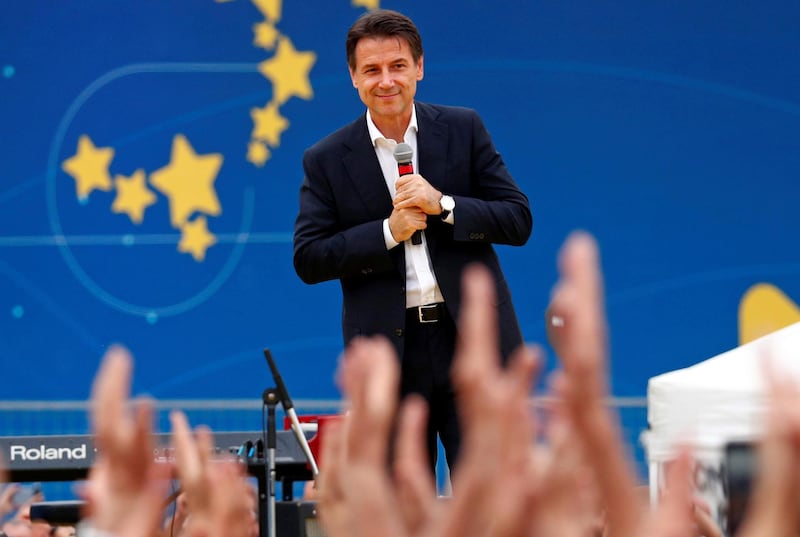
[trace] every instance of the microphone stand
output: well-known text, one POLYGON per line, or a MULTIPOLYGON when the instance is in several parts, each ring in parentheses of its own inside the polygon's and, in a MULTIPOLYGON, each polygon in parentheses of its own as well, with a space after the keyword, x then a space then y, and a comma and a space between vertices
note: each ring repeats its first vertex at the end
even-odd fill
POLYGON ((304 453, 311 468, 313 477, 315 482, 319 474, 319 470, 314 456, 303 432, 293 404, 276 364, 269 349, 265 348, 263 352, 271 370, 274 379, 277 386, 277 395, 283 407, 286 414, 290 418, 291 427, 304 453))
MULTIPOLYGON (((276 472, 276 449, 277 445, 276 420, 276 407, 279 401, 278 392, 277 388, 267 388, 263 394, 263 401, 268 409, 266 446, 267 450, 267 464, 266 468, 267 494, 267 511, 266 515, 268 527, 268 537, 276 537, 276 496, 275 492, 276 472)), ((262 510, 259 510, 259 527, 263 528, 264 517, 262 510)), ((260 537, 263 537, 263 530, 260 530, 260 537)))
MULTIPOLYGON (((266 450, 267 448, 267 462, 266 473, 268 533, 268 537, 276 537, 276 450, 277 446, 276 417, 276 407, 278 403, 282 404, 286 415, 290 418, 291 428, 301 447, 311 468, 314 481, 318 477, 319 471, 317 464, 295 412, 293 403, 275 362, 269 349, 265 348, 263 352, 272 373, 276 386, 265 390, 263 394, 263 402, 268 408, 266 450)), ((263 528, 264 516, 259 514, 260 527, 263 528)), ((260 530, 260 537, 264 537, 263 530, 260 530)))

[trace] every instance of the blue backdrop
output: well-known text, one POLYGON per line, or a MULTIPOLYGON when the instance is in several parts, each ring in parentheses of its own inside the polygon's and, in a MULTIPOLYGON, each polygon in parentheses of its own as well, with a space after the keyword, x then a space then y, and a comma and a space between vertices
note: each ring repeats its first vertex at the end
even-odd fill
MULTIPOLYGON (((260 349, 269 345, 295 398, 338 398, 333 375, 341 345, 339 283, 305 286, 293 273, 291 241, 304 148, 364 111, 346 71, 343 40, 350 23, 379 0, 204 0, 115 2, 5 1, 0 9, 0 151, 0 353, 4 399, 85 399, 102 353, 112 341, 127 344, 136 356, 135 390, 163 398, 258 398, 271 379, 260 349)), ((774 285, 789 299, 800 297, 800 266, 797 243, 800 166, 800 3, 787 1, 736 2, 642 1, 384 0, 380 6, 401 10, 415 19, 424 37, 426 72, 417 94, 421 100, 474 107, 480 111, 510 169, 531 200, 535 231, 525 248, 499 248, 527 340, 544 340, 543 314, 554 279, 557 249, 570 230, 581 227, 597 235, 602 248, 612 340, 614 393, 621 396, 644 396, 648 377, 707 358, 739 344, 741 297, 759 281, 774 285)))

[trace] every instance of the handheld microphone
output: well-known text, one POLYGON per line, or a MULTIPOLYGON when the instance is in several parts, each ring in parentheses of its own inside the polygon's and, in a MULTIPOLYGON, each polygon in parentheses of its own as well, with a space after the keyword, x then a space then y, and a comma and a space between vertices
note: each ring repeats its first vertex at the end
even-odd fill
MULTIPOLYGON (((401 143, 394 148, 394 157, 397 162, 399 175, 402 176, 414 173, 413 164, 413 149, 409 144, 401 143)), ((416 230, 411 237, 412 244, 417 245, 422 243, 421 230, 416 230)))

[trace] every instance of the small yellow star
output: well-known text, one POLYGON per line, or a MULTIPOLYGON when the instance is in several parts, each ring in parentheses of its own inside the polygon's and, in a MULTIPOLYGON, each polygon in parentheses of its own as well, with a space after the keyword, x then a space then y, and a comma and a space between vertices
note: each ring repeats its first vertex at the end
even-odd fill
POLYGON ((371 10, 378 9, 380 4, 380 0, 352 0, 352 7, 363 7, 367 9, 367 10, 371 10))
POLYGON ((259 71, 272 82, 273 90, 273 100, 278 105, 285 103, 290 97, 295 96, 308 100, 313 97, 313 91, 309 79, 309 73, 316 60, 316 54, 312 52, 298 52, 294 47, 290 39, 284 36, 280 38, 276 54, 271 58, 259 64, 259 71))
POLYGON ((262 22, 255 25, 253 29, 255 37, 254 38, 254 45, 267 50, 272 50, 279 35, 280 35, 279 31, 275 28, 274 24, 266 22, 262 22))
POLYGON ((257 7, 268 21, 273 22, 277 22, 281 19, 282 5, 282 0, 252 0, 253 4, 257 7))
POLYGON ((173 140, 170 164, 150 174, 150 183, 169 199, 171 224, 176 228, 181 228, 196 211, 215 216, 221 214, 222 210, 217 195, 214 184, 224 159, 221 153, 197 155, 184 135, 176 135, 173 140))
POLYGON ((207 220, 205 216, 199 216, 195 220, 186 222, 181 228, 182 235, 178 245, 178 251, 182 253, 190 253, 197 262, 202 262, 205 257, 207 249, 216 244, 217 240, 214 234, 209 232, 207 226, 207 220))
POLYGON ((263 142, 255 141, 251 141, 248 146, 247 160, 251 163, 259 167, 263 167, 267 160, 271 157, 271 153, 268 148, 263 142))
POLYGON ((97 148, 88 135, 81 135, 78 142, 77 153, 62 163, 62 170, 72 176, 76 183, 76 194, 79 199, 86 199, 93 190, 109 191, 113 187, 108 167, 114 156, 114 149, 110 147, 102 148, 97 148))
POLYGON ((119 214, 127 214, 133 223, 138 224, 142 222, 145 209, 157 201, 156 195, 148 189, 145 183, 145 170, 139 169, 129 178, 119 175, 115 177, 114 183, 116 187, 117 194, 111 208, 112 212, 119 214))
POLYGON ((251 115, 254 125, 252 136, 254 138, 265 141, 272 147, 278 147, 280 144, 280 135, 289 127, 289 122, 280 113, 276 104, 273 102, 262 108, 251 108, 251 115))

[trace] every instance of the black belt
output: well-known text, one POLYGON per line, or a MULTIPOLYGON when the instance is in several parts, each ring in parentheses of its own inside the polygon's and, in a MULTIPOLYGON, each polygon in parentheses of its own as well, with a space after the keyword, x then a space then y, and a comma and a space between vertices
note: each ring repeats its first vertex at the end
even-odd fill
POLYGON ((407 318, 412 319, 420 323, 435 323, 444 318, 445 311, 444 307, 444 303, 435 303, 426 305, 413 307, 407 309, 407 318))

